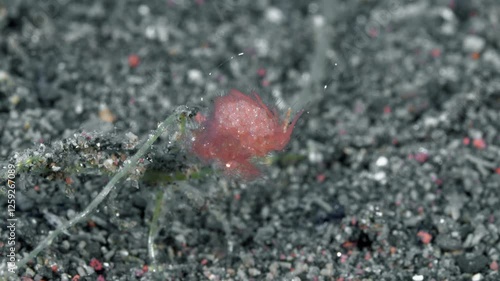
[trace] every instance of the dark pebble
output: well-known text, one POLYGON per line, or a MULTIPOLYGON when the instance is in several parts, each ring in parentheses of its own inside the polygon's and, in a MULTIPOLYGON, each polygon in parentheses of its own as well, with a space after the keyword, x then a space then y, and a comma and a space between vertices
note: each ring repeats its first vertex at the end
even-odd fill
POLYGON ((486 268, 488 264, 488 258, 483 255, 471 255, 467 254, 457 258, 456 261, 460 269, 463 273, 468 273, 472 274, 481 272, 482 270, 486 269, 486 268))

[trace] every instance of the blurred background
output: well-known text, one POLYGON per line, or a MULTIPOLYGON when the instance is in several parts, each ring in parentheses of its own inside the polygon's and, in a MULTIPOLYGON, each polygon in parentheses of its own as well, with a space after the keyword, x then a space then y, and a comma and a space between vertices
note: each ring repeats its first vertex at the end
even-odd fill
MULTIPOLYGON (((411 1, 339 0, 297 1, 263 0, 53 1, 0 0, 0 159, 5 163, 16 155, 29 155, 34 151, 58 152, 53 144, 78 142, 82 135, 100 139, 111 146, 120 143, 122 134, 142 140, 180 104, 205 111, 214 99, 234 88, 246 93, 257 92, 267 104, 275 105, 280 112, 304 110, 287 148, 257 181, 245 182, 219 175, 175 183, 166 194, 160 232, 157 237, 159 272, 148 271, 147 236, 158 187, 139 181, 123 183, 87 222, 69 229, 31 264, 17 272, 28 280, 447 280, 498 280, 499 236, 500 163, 500 37, 499 32, 500 6, 496 1, 434 0, 411 1)), ((54 179, 28 173, 20 175, 16 206, 18 219, 17 252, 20 256, 32 250, 47 233, 82 210, 110 179, 109 175, 71 175, 54 179)), ((174 161, 196 162, 188 156, 174 161)), ((167 150, 160 144, 156 156, 167 150)), ((8 201, 3 193, 2 210, 8 201)), ((0 251, 7 251, 5 244, 0 243, 0 251)))

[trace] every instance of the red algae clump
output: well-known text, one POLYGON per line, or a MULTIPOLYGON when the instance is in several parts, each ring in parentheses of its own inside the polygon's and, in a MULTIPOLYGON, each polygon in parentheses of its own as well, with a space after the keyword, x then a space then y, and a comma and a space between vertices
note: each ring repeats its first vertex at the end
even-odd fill
POLYGON ((254 157, 264 157, 270 152, 283 150, 288 143, 296 122, 300 116, 299 112, 290 125, 290 109, 286 118, 282 120, 275 109, 271 110, 266 106, 258 95, 249 96, 233 89, 226 95, 217 98, 213 109, 207 118, 199 116, 200 126, 194 133, 194 139, 191 150, 201 159, 207 161, 214 161, 221 166, 228 174, 235 175, 250 179, 259 175, 261 171, 250 161, 254 157))

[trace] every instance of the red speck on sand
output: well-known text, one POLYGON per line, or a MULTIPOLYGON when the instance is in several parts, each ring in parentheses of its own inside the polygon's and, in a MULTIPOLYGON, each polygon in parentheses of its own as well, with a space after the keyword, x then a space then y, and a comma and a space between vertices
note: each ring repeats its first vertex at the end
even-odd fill
POLYGON ((94 258, 92 258, 89 265, 96 271, 99 271, 103 269, 103 265, 102 264, 98 259, 94 258))
POLYGON ((482 149, 486 148, 486 143, 484 139, 481 138, 477 138, 473 140, 473 146, 477 148, 478 149, 482 149))
POLYGON ((437 57, 441 56, 441 50, 439 48, 435 48, 431 50, 431 54, 433 58, 437 58, 437 57))
POLYGON ((427 153, 423 152, 419 152, 414 155, 414 159, 418 162, 420 163, 424 163, 428 160, 429 156, 427 153))
POLYGON ((138 55, 132 54, 130 56, 129 54, 128 61, 129 67, 134 68, 138 66, 140 62, 140 59, 138 55))
POLYGON ((383 110, 384 114, 390 114, 392 111, 391 107, 387 105, 388 106, 385 106, 383 110))
POLYGON ((316 177, 317 182, 321 183, 325 181, 326 177, 326 175, 322 173, 320 175, 319 173, 316 177))
POLYGON ((263 77, 266 75, 266 69, 262 68, 259 68, 257 71, 258 76, 263 77))
POLYGON ((429 244, 430 243, 432 239, 432 235, 425 231, 422 231, 422 230, 418 232, 417 235, 420 239, 422 243, 427 244, 429 244))
POLYGON ((498 271, 499 267, 498 263, 495 259, 490 265, 490 269, 494 271, 498 271))

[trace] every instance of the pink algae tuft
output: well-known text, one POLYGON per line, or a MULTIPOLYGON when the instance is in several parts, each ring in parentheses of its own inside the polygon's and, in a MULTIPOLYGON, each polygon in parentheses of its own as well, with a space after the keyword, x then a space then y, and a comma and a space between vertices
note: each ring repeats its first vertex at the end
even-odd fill
POLYGON ((194 132, 195 139, 192 146, 192 151, 201 159, 207 161, 214 161, 223 167, 226 172, 246 178, 253 178, 259 175, 260 171, 250 160, 254 157, 262 157, 273 151, 283 150, 288 143, 299 114, 298 114, 289 125, 290 111, 283 121, 275 110, 271 110, 266 106, 258 95, 249 96, 233 89, 227 95, 216 98, 213 110, 208 117, 199 117, 200 125, 199 129, 194 132))

